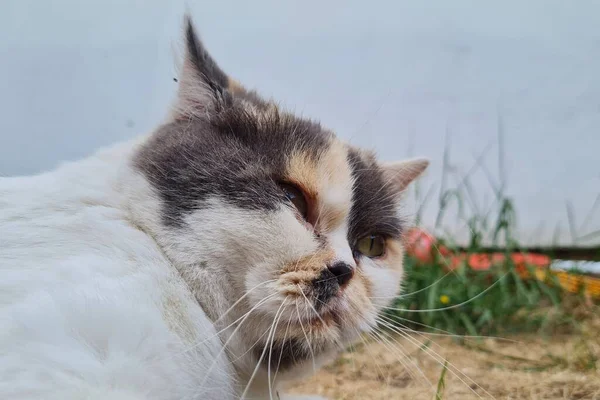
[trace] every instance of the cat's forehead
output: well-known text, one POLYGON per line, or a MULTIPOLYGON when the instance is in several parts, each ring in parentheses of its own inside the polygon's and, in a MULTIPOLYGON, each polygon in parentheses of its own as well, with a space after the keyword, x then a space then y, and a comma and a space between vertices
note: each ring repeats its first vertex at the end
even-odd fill
POLYGON ((332 230, 346 223, 355 236, 380 226, 391 227, 399 226, 395 211, 395 197, 388 193, 381 170, 371 154, 353 148, 340 141, 332 132, 315 122, 283 111, 274 104, 264 101, 247 91, 229 99, 225 107, 210 117, 173 121, 160 128, 140 153, 137 164, 157 190, 163 201, 163 220, 172 225, 196 209, 201 209, 205 201, 214 196, 234 206, 259 211, 273 211, 282 205, 282 199, 276 181, 287 181, 299 185, 315 201, 322 228, 332 230))

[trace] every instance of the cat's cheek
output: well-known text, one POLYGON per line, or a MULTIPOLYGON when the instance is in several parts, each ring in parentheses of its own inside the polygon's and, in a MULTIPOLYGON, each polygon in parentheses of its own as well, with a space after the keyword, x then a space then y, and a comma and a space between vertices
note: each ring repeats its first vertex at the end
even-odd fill
POLYGON ((244 280, 245 294, 240 294, 247 296, 248 302, 252 307, 257 306, 257 311, 261 311, 266 314, 271 310, 277 310, 282 300, 277 296, 272 295, 277 292, 278 285, 277 281, 274 277, 274 270, 273 263, 261 264, 253 265, 246 271, 244 280))
POLYGON ((269 214, 272 222, 262 230, 268 230, 268 234, 258 238, 255 230, 248 233, 254 236, 257 246, 261 246, 263 256, 254 260, 246 267, 241 275, 243 279, 243 286, 250 304, 254 306, 260 303, 259 309, 268 314, 275 314, 285 297, 286 291, 282 289, 285 285, 283 277, 286 271, 286 267, 293 266, 302 271, 301 260, 313 257, 320 247, 312 233, 296 220, 294 213, 286 207, 282 207, 279 211, 269 214))
POLYGON ((377 311, 372 303, 371 299, 374 288, 369 277, 365 275, 362 270, 358 270, 349 286, 344 290, 344 303, 346 303, 341 314, 342 320, 346 323, 342 325, 345 331, 345 335, 354 338, 358 332, 369 332, 376 324, 376 319, 377 311))
POLYGON ((402 268, 397 265, 393 268, 386 267, 383 263, 380 264, 370 259, 366 259, 361 264, 363 274, 368 281, 371 287, 370 299, 372 303, 378 311, 388 305, 400 292, 400 285, 402 280, 403 272, 402 268))

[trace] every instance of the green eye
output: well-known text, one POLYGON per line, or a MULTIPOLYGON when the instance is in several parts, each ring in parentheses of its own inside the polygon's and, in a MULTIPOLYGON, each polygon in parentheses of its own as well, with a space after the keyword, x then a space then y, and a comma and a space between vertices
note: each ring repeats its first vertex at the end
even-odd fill
POLYGON ((305 220, 307 218, 308 210, 308 206, 307 201, 302 191, 297 187, 293 185, 285 183, 281 183, 280 185, 286 197, 295 207, 305 220))
POLYGON ((371 258, 381 257, 385 252, 385 239, 380 235, 370 235, 362 238, 357 242, 356 246, 356 250, 361 254, 371 258))

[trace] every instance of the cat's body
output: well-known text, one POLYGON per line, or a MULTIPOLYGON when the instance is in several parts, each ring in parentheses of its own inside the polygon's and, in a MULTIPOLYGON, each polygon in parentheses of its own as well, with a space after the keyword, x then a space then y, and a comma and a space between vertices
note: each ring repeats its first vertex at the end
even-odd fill
POLYGON ((401 219, 396 216, 397 194, 426 168, 426 162, 414 161, 383 167, 370 156, 341 143, 320 126, 285 113, 227 78, 202 48, 189 25, 187 30, 188 52, 181 79, 177 111, 154 134, 106 149, 88 158, 34 177, 0 178, 0 399, 192 399, 277 398, 280 384, 311 372, 375 324, 375 314, 398 292, 402 271, 401 219))
POLYGON ((44 398, 65 399, 184 399, 196 391, 199 399, 223 399, 226 392, 233 398, 232 372, 224 353, 217 357, 222 345, 213 326, 152 237, 132 218, 131 209, 139 205, 144 185, 140 176, 132 173, 128 163, 136 144, 129 143, 105 151, 85 161, 66 165, 52 173, 26 178, 5 178, 0 181, 0 256, 2 272, 0 283, 1 326, 0 331, 0 399, 44 398), (223 390, 202 391, 201 387, 207 370, 214 361, 214 366, 204 386, 219 387, 223 390), (207 341, 192 351, 187 351, 200 339, 207 341))

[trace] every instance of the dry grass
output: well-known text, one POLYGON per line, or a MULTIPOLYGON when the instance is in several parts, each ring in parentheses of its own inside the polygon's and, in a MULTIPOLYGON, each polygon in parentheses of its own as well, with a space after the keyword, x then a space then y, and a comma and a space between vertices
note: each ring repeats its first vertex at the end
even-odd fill
POLYGON ((404 399, 434 399, 444 359, 439 362, 427 353, 433 350, 448 361, 448 365, 442 399, 474 399, 485 398, 508 399, 600 399, 600 316, 584 323, 579 333, 543 338, 532 334, 512 337, 510 341, 495 339, 466 340, 461 344, 451 338, 413 332, 409 338, 389 337, 396 343, 378 343, 373 341, 359 346, 343 355, 331 365, 318 372, 312 379, 293 388, 296 393, 318 394, 333 399, 363 400, 404 399), (427 377, 430 383, 426 382, 419 370, 427 377), (422 342, 421 346, 416 345, 415 340, 422 342))

